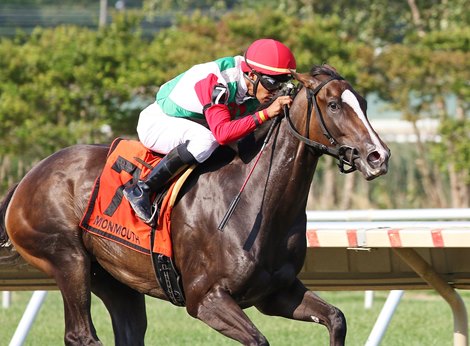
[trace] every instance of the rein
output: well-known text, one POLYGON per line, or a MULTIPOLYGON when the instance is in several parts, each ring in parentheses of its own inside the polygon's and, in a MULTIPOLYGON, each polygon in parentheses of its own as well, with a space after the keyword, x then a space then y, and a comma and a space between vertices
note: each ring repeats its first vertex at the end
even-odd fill
POLYGON ((325 85, 334 80, 344 80, 340 77, 332 77, 323 81, 313 90, 308 88, 306 90, 306 94, 308 103, 307 110, 306 136, 303 136, 295 127, 291 119, 289 112, 285 112, 285 115, 288 121, 290 131, 295 137, 321 155, 324 154, 334 157, 339 161, 337 164, 339 168, 340 172, 347 174, 353 172, 357 169, 355 165, 354 160, 359 157, 355 148, 345 145, 340 145, 326 127, 325 121, 317 102, 316 97, 319 92, 325 85), (312 140, 308 138, 309 134, 309 128, 313 106, 315 109, 315 114, 322 130, 323 134, 334 147, 330 147, 312 140), (349 168, 345 167, 346 164, 349 168))
MULTIPOLYGON (((286 105, 283 109, 284 117, 288 119, 289 129, 294 136, 318 153, 330 155, 339 161, 337 165, 342 173, 349 173, 353 172, 357 169, 353 161, 358 157, 356 148, 339 144, 327 129, 323 116, 316 100, 316 96, 321 89, 332 80, 341 80, 344 78, 338 77, 332 77, 320 83, 314 90, 307 88, 306 92, 308 103, 306 129, 306 133, 307 137, 302 135, 295 127, 290 117, 289 109, 286 105), (322 129, 324 135, 334 147, 329 147, 308 138, 309 134, 309 127, 313 105, 315 108, 315 113, 322 129), (345 164, 351 167, 346 169, 345 164), (347 155, 348 150, 351 152, 347 155)), ((222 231, 236 208, 246 185, 252 174, 265 148, 269 141, 274 130, 280 123, 282 119, 281 116, 276 116, 272 122, 256 160, 237 195, 232 200, 224 216, 218 226, 218 230, 222 231)), ((281 90, 280 95, 291 95, 294 99, 297 95, 299 90, 295 90, 293 84, 289 83, 281 90)))

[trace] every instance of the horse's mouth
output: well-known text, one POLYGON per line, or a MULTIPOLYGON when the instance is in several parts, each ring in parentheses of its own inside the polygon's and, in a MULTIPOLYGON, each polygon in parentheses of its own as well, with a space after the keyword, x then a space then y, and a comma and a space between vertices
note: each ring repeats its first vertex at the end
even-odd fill
POLYGON ((366 172, 361 171, 361 172, 367 181, 370 181, 380 176, 385 175, 388 171, 388 165, 384 165, 384 168, 377 169, 373 170, 366 170, 366 172))
POLYGON ((365 159, 363 157, 359 157, 354 161, 355 167, 356 165, 358 171, 360 171, 366 180, 370 181, 380 176, 385 175, 388 171, 388 167, 389 153, 381 155, 376 151, 369 153, 365 159))

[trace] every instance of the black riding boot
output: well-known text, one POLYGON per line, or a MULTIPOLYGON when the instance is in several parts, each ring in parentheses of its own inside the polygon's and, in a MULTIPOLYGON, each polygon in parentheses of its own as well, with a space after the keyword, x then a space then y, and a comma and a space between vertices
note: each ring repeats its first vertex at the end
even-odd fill
POLYGON ((197 162, 194 157, 187 149, 187 143, 184 143, 171 150, 157 165, 150 173, 145 180, 140 180, 134 185, 124 189, 123 193, 138 217, 146 223, 150 223, 152 219, 152 214, 150 196, 161 189, 165 184, 175 176, 184 168, 197 162))

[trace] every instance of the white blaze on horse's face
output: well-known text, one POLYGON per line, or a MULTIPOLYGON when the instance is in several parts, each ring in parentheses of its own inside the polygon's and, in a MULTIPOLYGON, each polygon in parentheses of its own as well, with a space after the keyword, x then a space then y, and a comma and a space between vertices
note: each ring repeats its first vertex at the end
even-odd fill
POLYGON ((380 160, 389 156, 389 149, 385 148, 383 144, 375 132, 372 128, 369 122, 360 106, 359 102, 357 98, 351 90, 347 89, 343 91, 341 97, 342 101, 350 106, 354 112, 358 117, 361 121, 368 132, 370 139, 371 137, 372 144, 376 147, 372 150, 379 154, 377 160, 380 160))
POLYGON ((368 131, 371 139, 374 144, 378 150, 385 151, 380 141, 375 133, 372 129, 370 125, 361 108, 356 96, 348 89, 346 89, 341 96, 342 101, 347 104, 351 107, 362 122, 368 131))

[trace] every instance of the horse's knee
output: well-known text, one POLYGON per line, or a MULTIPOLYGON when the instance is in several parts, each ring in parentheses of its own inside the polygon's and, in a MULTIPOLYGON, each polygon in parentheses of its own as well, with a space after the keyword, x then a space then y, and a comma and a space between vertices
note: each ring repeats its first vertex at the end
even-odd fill
POLYGON ((347 330, 347 326, 346 319, 342 311, 336 307, 332 307, 330 314, 328 315, 329 321, 329 326, 330 332, 332 336, 332 345, 343 345, 347 330))
POLYGON ((202 297, 198 297, 190 295, 186 295, 186 310, 191 316, 197 318, 222 334, 239 342, 244 345, 257 346, 266 346, 270 344, 267 340, 231 296, 223 289, 219 287, 215 287, 202 297))
POLYGON ((247 342, 247 345, 254 346, 268 346, 270 345, 267 339, 262 335, 260 335, 259 338, 255 338, 251 341, 253 342, 247 342))
POLYGON ((268 346, 270 345, 267 339, 262 334, 260 339, 262 339, 258 341, 260 342, 255 345, 258 345, 268 346))
POLYGON ((329 318, 332 326, 344 326, 344 329, 346 326, 346 319, 342 311, 339 309, 335 307, 332 307, 332 309, 329 315, 329 318))

